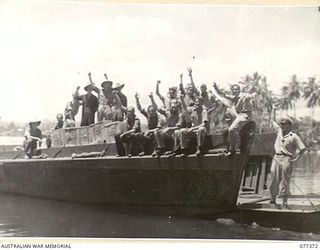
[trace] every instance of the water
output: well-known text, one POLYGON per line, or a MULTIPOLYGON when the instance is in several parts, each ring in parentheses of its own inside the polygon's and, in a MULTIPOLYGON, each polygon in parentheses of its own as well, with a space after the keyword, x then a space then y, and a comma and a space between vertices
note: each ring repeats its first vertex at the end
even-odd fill
POLYGON ((320 194, 320 151, 312 151, 304 154, 303 157, 293 164, 293 170, 292 175, 293 181, 297 184, 291 183, 290 189, 292 194, 296 194, 301 195, 302 193, 307 194, 320 194))
POLYGON ((85 237, 122 238, 183 238, 238 239, 307 240, 313 241, 320 240, 320 235, 294 232, 262 227, 258 225, 245 225, 236 223, 232 220, 223 218, 213 219, 184 218, 179 217, 151 214, 124 209, 118 209, 77 203, 56 201, 14 195, 0 194, 0 236, 31 237, 85 237))
MULTIPOLYGON (((227 217, 207 218, 186 218, 173 216, 157 215, 149 213, 109 207, 69 202, 56 201, 9 194, 0 193, 0 237, 91 237, 114 238, 179 238, 240 239, 287 240, 303 240, 316 241, 320 240, 320 234, 305 233, 262 227, 256 224, 251 225, 241 224, 235 222, 227 217)), ((292 176, 304 193, 313 193, 320 194, 320 184, 318 181, 320 177, 320 152, 308 153, 299 161, 295 164, 292 176)), ((291 185, 291 190, 293 194, 302 194, 294 185, 291 185)))

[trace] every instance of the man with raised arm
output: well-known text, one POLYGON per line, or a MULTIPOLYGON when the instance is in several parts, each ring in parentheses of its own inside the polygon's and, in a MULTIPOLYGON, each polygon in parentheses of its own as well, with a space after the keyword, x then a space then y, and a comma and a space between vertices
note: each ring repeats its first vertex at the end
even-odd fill
POLYGON ((156 95, 159 97, 163 104, 163 106, 165 109, 169 109, 170 107, 171 100, 177 100, 179 101, 177 94, 177 87, 169 87, 168 96, 169 97, 165 97, 161 95, 159 90, 159 86, 161 82, 162 81, 158 80, 156 86, 156 95))
POLYGON ((73 98, 72 101, 68 102, 66 105, 64 112, 65 121, 64 123, 64 127, 68 128, 71 127, 75 127, 75 117, 77 114, 79 110, 79 105, 80 107, 81 103, 78 97, 79 97, 79 92, 80 86, 78 86, 75 91, 72 95, 73 98))
POLYGON ((204 102, 204 105, 206 109, 209 109, 213 107, 216 101, 214 95, 211 93, 212 92, 207 90, 207 85, 205 84, 201 84, 200 89, 200 95, 202 98, 204 102))
POLYGON ((213 86, 216 92, 221 96, 231 101, 232 105, 233 105, 236 112, 236 116, 231 124, 228 129, 228 144, 229 142, 228 151, 229 149, 228 155, 232 155, 235 154, 237 141, 239 140, 239 132, 245 125, 251 121, 251 119, 253 108, 253 100, 257 94, 254 89, 250 90, 254 93, 244 93, 240 91, 240 86, 237 84, 232 85, 231 88, 232 94, 230 95, 225 93, 218 88, 216 83, 214 83, 213 86))
POLYGON ((181 76, 180 87, 180 91, 181 93, 184 97, 184 101, 187 107, 190 107, 194 105, 195 99, 200 94, 196 87, 195 86, 193 79, 192 73, 192 69, 190 68, 188 68, 188 74, 190 78, 191 83, 187 84, 186 88, 183 87, 182 74, 181 76))
POLYGON ((175 136, 178 136, 179 138, 182 156, 186 156, 188 153, 190 145, 189 146, 190 139, 195 138, 197 139, 197 148, 196 155, 200 155, 205 153, 205 138, 208 133, 209 129, 207 110, 203 106, 203 100, 200 96, 195 98, 195 102, 193 107, 188 107, 184 101, 183 95, 181 96, 181 100, 184 111, 187 118, 192 125, 190 128, 182 128, 175 133, 175 136))
POLYGON ((24 133, 25 139, 23 145, 26 155, 26 157, 30 159, 35 155, 37 149, 37 145, 38 143, 40 148, 42 141, 42 133, 40 129, 38 127, 41 123, 42 122, 38 120, 34 120, 30 122, 29 123, 24 133))
MULTIPOLYGON (((156 149, 153 154, 153 156, 161 156, 164 152, 168 151, 172 151, 172 145, 174 142, 174 132, 181 128, 182 123, 182 116, 180 108, 180 103, 176 100, 171 100, 170 104, 169 105, 169 111, 165 110, 159 109, 159 113, 163 114, 166 118, 166 123, 167 127, 163 128, 159 125, 157 129, 155 130, 154 134, 156 145, 156 149)), ((178 142, 176 141, 175 146, 177 146, 178 142)))
POLYGON ((92 82, 91 77, 91 73, 87 74, 89 75, 90 83, 85 86, 84 89, 87 93, 83 95, 78 96, 77 99, 81 101, 82 109, 81 126, 88 126, 95 123, 95 113, 97 112, 99 103, 97 98, 94 94, 93 96, 92 91, 97 91, 97 89, 94 83, 92 82))
POLYGON ((275 114, 274 112, 273 119, 273 127, 277 135, 276 140, 274 145, 275 153, 272 163, 270 172, 271 172, 270 196, 270 204, 276 204, 276 198, 279 193, 279 185, 281 184, 280 194, 282 195, 283 199, 283 204, 287 206, 288 197, 290 194, 290 177, 292 170, 292 164, 300 158, 306 150, 305 146, 300 138, 297 134, 292 131, 293 120, 289 116, 285 116, 280 119, 280 125, 276 124, 275 114))
MULTIPOLYGON (((114 103, 115 103, 112 85, 113 85, 113 81, 108 80, 106 74, 104 74, 106 78, 106 81, 101 82, 101 91, 99 88, 95 87, 95 91, 98 93, 98 97, 99 103, 97 115, 98 122, 102 121, 103 120, 112 120, 113 115, 113 111, 112 111, 114 103)), ((90 76, 90 82, 93 83, 91 77, 91 73, 90 76)))
POLYGON ((148 105, 147 111, 143 108, 141 106, 138 93, 135 94, 136 103, 137 107, 141 114, 145 116, 147 120, 148 130, 145 134, 141 133, 141 135, 138 135, 138 143, 142 152, 140 152, 139 156, 142 156, 146 154, 144 153, 148 153, 148 148, 152 148, 153 151, 154 147, 154 129, 155 129, 159 126, 160 122, 159 114, 157 112, 157 106, 154 100, 153 93, 151 92, 149 96, 151 100, 152 105, 148 105))

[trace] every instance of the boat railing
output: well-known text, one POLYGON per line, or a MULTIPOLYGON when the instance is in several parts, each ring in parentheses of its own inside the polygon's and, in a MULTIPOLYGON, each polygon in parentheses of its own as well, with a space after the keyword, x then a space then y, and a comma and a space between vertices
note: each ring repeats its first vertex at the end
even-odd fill
POLYGON ((89 145, 92 144, 106 143, 110 144, 115 142, 114 136, 119 133, 122 133, 124 130, 124 123, 122 122, 105 127, 105 125, 113 121, 104 120, 96 123, 89 126, 73 127, 69 128, 63 128, 53 131, 51 135, 52 147, 71 146, 89 145))

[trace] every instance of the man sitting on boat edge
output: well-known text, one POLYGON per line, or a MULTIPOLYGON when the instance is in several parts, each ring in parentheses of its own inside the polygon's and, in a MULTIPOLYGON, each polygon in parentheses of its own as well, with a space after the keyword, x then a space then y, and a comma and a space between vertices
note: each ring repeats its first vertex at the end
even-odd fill
POLYGON ((27 127, 24 134, 25 138, 25 140, 23 144, 24 150, 25 148, 26 158, 27 158, 31 159, 36 153, 37 147, 37 143, 39 143, 39 147, 41 146, 42 140, 42 133, 40 129, 38 127, 41 123, 41 121, 34 119, 36 120, 31 121, 27 127))
POLYGON ((234 120, 233 120, 228 129, 228 155, 234 155, 236 152, 236 146, 240 138, 239 133, 242 128, 246 125, 251 122, 252 115, 253 109, 253 104, 252 100, 260 93, 254 88, 251 89, 250 92, 241 92, 240 85, 238 84, 233 84, 231 87, 232 94, 227 94, 219 89, 216 83, 214 83, 213 86, 217 94, 231 101, 234 106, 235 111, 236 111, 234 120))
MULTIPOLYGON (((126 132, 124 132, 120 134, 115 135, 115 139, 117 150, 117 156, 122 156, 126 155, 130 158, 135 152, 135 148, 137 145, 138 137, 141 136, 141 129, 140 120, 135 114, 135 108, 130 106, 128 107, 124 107, 121 102, 120 98, 117 94, 117 90, 113 91, 113 92, 116 98, 115 98, 118 106, 123 113, 126 113, 126 118, 124 121, 126 125, 126 132), (123 144, 125 144, 125 149, 124 151, 123 144)), ((106 127, 111 125, 106 123, 105 127, 106 127)), ((110 124, 119 123, 117 121, 110 124)))
POLYGON ((181 101, 182 105, 186 118, 192 125, 191 127, 182 128, 176 131, 175 136, 179 138, 182 156, 186 156, 188 154, 190 146, 190 140, 196 137, 197 141, 197 148, 196 155, 204 154, 206 150, 204 146, 205 146, 205 139, 208 132, 208 125, 209 127, 207 110, 203 106, 203 101, 202 97, 196 97, 195 100, 194 107, 188 107, 184 101, 183 95, 181 97, 181 101))
POLYGON ((180 104, 177 100, 173 99, 170 102, 169 107, 169 111, 159 109, 159 113, 163 114, 166 118, 166 123, 167 127, 158 126, 154 133, 155 141, 156 145, 156 149, 153 154, 153 156, 157 156, 157 157, 161 156, 164 152, 169 151, 169 152, 173 150, 174 138, 174 132, 181 128, 182 119, 182 115, 179 108, 180 104))
POLYGON ((139 145, 141 151, 138 156, 142 156, 146 154, 151 154, 155 148, 154 130, 158 127, 160 126, 160 118, 158 113, 157 112, 157 106, 154 100, 153 94, 152 91, 149 95, 152 104, 148 106, 147 110, 141 107, 141 106, 138 93, 135 94, 136 104, 137 107, 141 114, 144 115, 147 120, 147 123, 148 129, 145 133, 141 133, 137 138, 137 142, 139 145), (151 147, 151 151, 150 153, 150 149, 151 147))

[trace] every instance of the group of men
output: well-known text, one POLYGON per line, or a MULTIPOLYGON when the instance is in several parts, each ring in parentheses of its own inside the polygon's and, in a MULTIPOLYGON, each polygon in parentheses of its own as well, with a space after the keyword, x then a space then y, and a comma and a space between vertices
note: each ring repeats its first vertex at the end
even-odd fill
POLYGON ((67 128, 70 127, 75 127, 75 117, 79 111, 79 107, 82 105, 81 126, 88 126, 95 123, 95 117, 97 112, 97 120, 100 121, 105 120, 118 121, 122 121, 124 118, 124 114, 117 102, 115 96, 116 94, 120 98, 122 105, 127 106, 127 98, 121 91, 124 86, 124 84, 117 83, 116 86, 113 86, 113 82, 108 79, 106 74, 104 75, 106 80, 101 83, 101 89, 96 86, 92 79, 90 71, 88 74, 90 82, 84 87, 86 93, 82 95, 79 94, 80 87, 77 87, 75 92, 72 95, 72 101, 68 102, 65 108, 64 113, 64 121, 63 118, 63 114, 57 114, 57 123, 54 129, 59 129, 63 127, 67 128), (96 94, 92 93, 95 92, 96 94))
MULTIPOLYGON (((156 157, 166 154, 173 156, 180 154, 185 157, 190 151, 193 142, 196 146, 196 155, 206 154, 206 136, 214 131, 226 127, 228 132, 228 155, 235 154, 240 130, 251 121, 253 109, 254 98, 259 95, 259 91, 253 88, 248 92, 241 92, 239 84, 231 85, 231 93, 226 93, 218 88, 217 84, 213 82, 213 90, 208 92, 206 84, 202 84, 198 91, 193 80, 192 69, 188 68, 190 82, 184 88, 183 77, 181 73, 179 88, 170 86, 167 97, 160 94, 160 80, 156 84, 156 94, 161 101, 162 106, 158 106, 152 93, 149 94, 151 104, 145 110, 141 105, 138 93, 134 94, 138 111, 147 119, 147 131, 142 132, 140 119, 136 116, 134 107, 128 105, 126 96, 121 92, 124 84, 118 84, 113 88, 113 82, 109 80, 105 74, 106 79, 101 85, 101 90, 94 84, 89 73, 90 82, 84 89, 87 93, 79 96, 79 86, 73 95, 73 100, 66 105, 64 121, 62 113, 57 115, 57 124, 54 129, 75 126, 75 116, 78 112, 80 104, 82 108, 81 127, 94 124, 96 112, 98 121, 106 120, 113 121, 105 127, 122 121, 126 127, 125 132, 115 136, 118 156, 126 156, 151 154, 156 157)), ((271 202, 275 204, 281 182, 282 184, 283 203, 286 204, 289 193, 290 174, 292 169, 292 163, 301 157, 306 148, 298 135, 292 132, 293 120, 289 117, 282 117, 279 125, 273 123, 277 136, 275 144, 275 154, 271 169, 271 184, 270 188, 271 202)), ((37 141, 41 142, 42 135, 38 127, 41 121, 30 122, 25 134, 26 139, 24 145, 27 157, 31 158, 36 148, 37 141)))
POLYGON ((152 94, 149 95, 152 104, 146 110, 141 108, 138 94, 135 95, 138 109, 146 118, 148 122, 148 130, 143 134, 139 125, 120 136, 129 145, 128 156, 133 155, 133 144, 137 144, 140 149, 140 155, 144 155, 151 142, 153 146, 153 156, 160 156, 165 153, 174 156, 180 154, 184 156, 192 152, 192 148, 196 145, 196 155, 200 155, 205 154, 208 149, 206 146, 206 139, 208 135, 223 128, 228 128, 228 155, 235 155, 237 142, 239 141, 239 132, 243 126, 250 122, 253 109, 253 98, 258 94, 253 88, 251 93, 241 93, 239 84, 235 84, 231 86, 231 94, 228 94, 218 88, 217 84, 213 84, 214 91, 208 91, 207 86, 203 84, 197 89, 194 82, 191 68, 187 68, 190 81, 184 88, 183 81, 183 74, 180 75, 179 91, 177 87, 169 87, 168 97, 161 95, 159 89, 161 82, 157 80, 156 89, 156 94, 160 99, 162 103, 161 108, 157 105, 152 94))
POLYGON ((239 84, 232 85, 230 94, 221 91, 214 82, 213 86, 214 90, 210 92, 203 83, 198 91, 193 80, 192 69, 188 68, 189 83, 184 87, 182 73, 180 77, 179 89, 174 86, 169 88, 168 95, 164 96, 160 94, 160 80, 156 84, 156 93, 162 104, 158 106, 152 92, 149 96, 151 104, 145 109, 141 107, 139 94, 135 93, 136 105, 139 111, 146 119, 148 128, 146 132, 142 132, 140 119, 136 116, 134 107, 127 105, 127 98, 121 91, 123 85, 118 85, 114 89, 112 81, 107 80, 102 83, 100 89, 94 84, 89 73, 90 84, 85 87, 87 94, 80 96, 77 90, 73 97, 73 101, 66 107, 65 118, 73 118, 78 110, 79 105, 83 105, 81 122, 81 126, 87 126, 93 123, 96 111, 98 121, 107 120, 114 122, 124 122, 126 126, 125 132, 116 136, 117 151, 119 156, 125 156, 151 154, 158 157, 165 153, 174 156, 178 154, 185 156, 190 153, 195 144, 197 156, 207 152, 206 141, 207 135, 222 128, 228 128, 229 155, 235 155, 240 129, 250 121, 253 108, 252 102, 257 92, 252 89, 252 93, 241 93, 239 84), (93 95, 92 91, 97 92, 97 96, 93 95))

